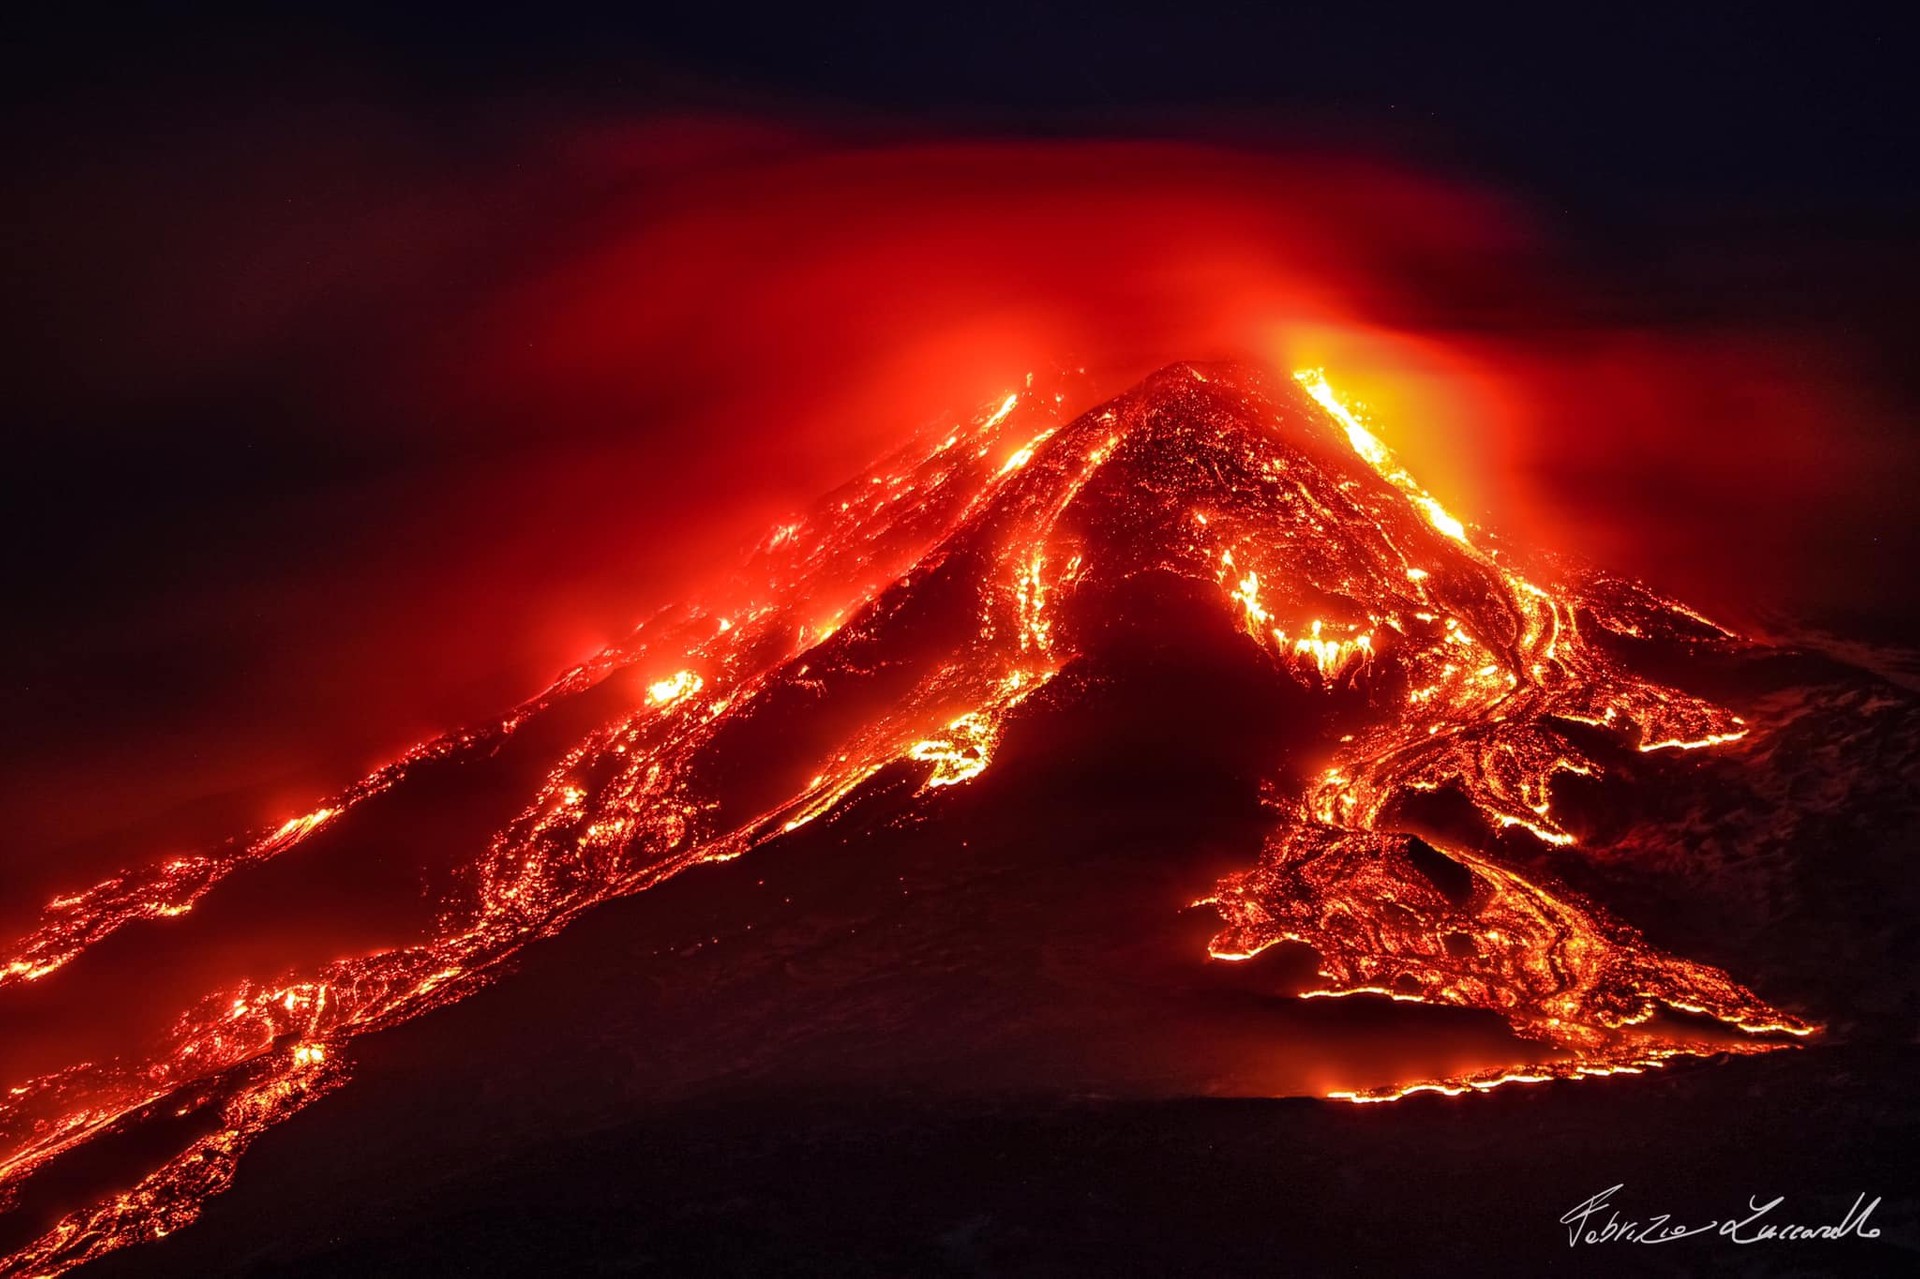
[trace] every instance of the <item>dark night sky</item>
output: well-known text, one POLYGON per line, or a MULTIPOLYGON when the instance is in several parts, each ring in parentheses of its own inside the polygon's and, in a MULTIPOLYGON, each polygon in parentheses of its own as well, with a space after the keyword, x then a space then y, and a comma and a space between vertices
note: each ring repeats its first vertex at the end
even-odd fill
MULTIPOLYGON (((524 562, 567 545, 565 522, 493 519, 485 531, 416 514, 482 509, 529 466, 529 444, 577 457, 580 471, 547 484, 613 510, 630 490, 637 541, 622 545, 621 588, 648 601, 677 579, 642 565, 650 543, 664 565, 732 544, 742 512, 807 496, 810 467, 715 504, 712 528, 672 485, 633 475, 632 444, 713 477, 713 447, 675 432, 673 412, 629 414, 617 448, 603 423, 563 417, 530 428, 476 425, 370 393, 436 334, 593 226, 601 191, 557 180, 528 157, 579 125, 691 111, 884 134, 995 137, 1146 136, 1389 156, 1499 192, 1525 208, 1584 277, 1583 316, 1677 331, 1757 324, 1830 338, 1877 407, 1892 474, 1910 470, 1919 393, 1910 362, 1920 211, 1910 29, 1824 7, 1789 19, 1660 7, 1639 18, 1537 6, 1522 18, 1479 22, 1439 4, 1400 13, 1354 4, 1309 14, 1278 5, 775 8, 690 5, 611 8, 339 5, 238 15, 159 4, 97 14, 50 6, 25 22, 4 91, 13 365, 6 509, 6 808, 22 852, 202 796, 245 793, 221 818, 301 797, 418 733, 488 709, 619 626, 606 565, 541 577, 524 562), (546 592, 487 612, 408 628, 409 608, 438 608, 430 583, 489 581, 493 574, 546 592), (62 815, 75 778, 114 773, 86 821, 62 815), (466 640, 460 661, 435 659, 455 630, 466 640)), ((1836 534, 1835 557, 1871 560, 1862 581, 1890 581, 1914 540, 1910 528, 1836 534)), ((1883 627, 1909 610, 1866 589, 1831 604, 1883 627)), ((812 464, 823 476, 860 459, 849 450, 812 464)))
POLYGON ((1040 4, 955 6, 462 6, 292 7, 183 20, 193 6, 126 6, 149 16, 41 16, 9 95, 17 105, 120 112, 142 98, 146 119, 191 112, 226 88, 263 97, 324 87, 345 96, 375 88, 453 115, 490 100, 638 107, 696 100, 891 112, 1020 130, 1220 127, 1223 117, 1250 131, 1301 127, 1415 139, 1597 211, 1642 211, 1676 201, 1800 210, 1904 211, 1916 194, 1910 93, 1911 25, 1834 10, 1770 18, 1736 5, 1710 15, 1668 5, 1640 16, 1536 10, 1519 16, 1479 20, 1455 6, 1069 6, 1040 4))
POLYGON ((1114 130, 1340 136, 1397 143, 1528 186, 1588 220, 1659 218, 1678 210, 1894 218, 1910 212, 1920 187, 1912 159, 1911 23, 1833 9, 1771 18, 1737 5, 1710 14, 1662 5, 1640 16, 1536 9, 1518 16, 1478 20, 1454 6, 1074 5, 931 6, 286 6, 226 14, 194 6, 123 6, 111 18, 54 6, 29 19, 7 92, 17 142, 59 144, 75 122, 157 133, 207 112, 317 98, 384 97, 451 124, 505 102, 518 110, 640 109, 696 104, 892 114, 968 127, 1043 133, 1114 130))

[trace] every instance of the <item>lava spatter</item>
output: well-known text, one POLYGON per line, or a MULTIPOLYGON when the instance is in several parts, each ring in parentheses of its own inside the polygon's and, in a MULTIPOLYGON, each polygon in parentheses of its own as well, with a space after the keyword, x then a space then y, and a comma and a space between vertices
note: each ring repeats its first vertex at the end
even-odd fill
POLYGON ((1515 828, 1572 857, 1578 838, 1554 807, 1554 780, 1604 768, 1575 742, 1574 724, 1647 752, 1735 742, 1747 726, 1708 702, 1634 676, 1586 631, 1693 638, 1720 633, 1696 614, 1612 578, 1530 581, 1425 491, 1317 373, 1280 381, 1247 370, 1179 365, 1070 422, 1032 387, 997 398, 971 421, 933 431, 768 535, 741 570, 704 602, 668 610, 498 721, 425 744, 302 816, 203 854, 165 857, 51 902, 29 933, 0 949, 0 1016, 10 986, 77 990, 106 1004, 131 996, 88 983, 87 953, 109 936, 151 920, 191 928, 202 905, 297 848, 315 857, 413 781, 507 751, 534 752, 540 780, 484 839, 429 879, 433 913, 387 943, 346 957, 247 971, 181 1004, 164 1030, 106 1033, 112 1049, 0 1083, 0 1195, 16 1196, 36 1173, 80 1146, 169 1117, 199 1116, 198 1133, 124 1189, 56 1220, 0 1265, 5 1274, 50 1274, 190 1222, 253 1138, 348 1078, 347 1042, 464 997, 516 952, 605 900, 643 890, 697 863, 730 859, 835 813, 869 786, 907 781, 924 804, 992 769, 1013 712, 1086 654, 1084 601, 1150 572, 1201 583, 1266 660, 1272 679, 1339 707, 1337 739, 1280 815, 1260 865, 1222 882, 1210 896, 1225 922, 1212 954, 1235 959, 1288 939, 1320 954, 1324 997, 1366 993, 1495 1011, 1543 1051, 1525 1066, 1457 1079, 1392 1083, 1353 1100, 1639 1069, 1679 1053, 1761 1049, 1811 1031, 1712 969, 1658 953, 1622 923, 1486 855, 1422 845, 1391 829, 1397 805, 1416 792, 1456 791, 1492 831, 1515 828), (1669 1011, 1724 1028, 1725 1036, 1668 1027, 1669 1011))

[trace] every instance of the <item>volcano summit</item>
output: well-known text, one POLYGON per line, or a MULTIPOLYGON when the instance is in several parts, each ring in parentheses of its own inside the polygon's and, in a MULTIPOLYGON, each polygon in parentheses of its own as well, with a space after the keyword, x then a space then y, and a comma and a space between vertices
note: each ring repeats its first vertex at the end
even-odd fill
MULTIPOLYGON (((785 977, 843 1000, 823 1022, 867 1015, 896 1041, 927 1033, 923 1066, 1019 1085, 1154 1092, 1313 1092, 1358 1101, 1642 1070, 1682 1055, 1753 1054, 1817 1038, 1815 989, 1742 985, 1737 944, 1695 958, 1627 922, 1642 864, 1670 884, 1703 831, 1749 809, 1707 760, 1742 759, 1755 789, 1803 763, 1780 730, 1846 702, 1890 752, 1913 737, 1912 699, 1859 673, 1820 676, 1820 697, 1754 692, 1751 671, 1813 661, 1750 643, 1640 586, 1509 547, 1449 514, 1314 373, 1279 380, 1243 367, 1179 364, 1071 421, 1031 384, 965 423, 929 434, 773 532, 713 598, 669 610, 499 720, 429 742, 287 823, 194 855, 164 856, 58 898, 0 952, 0 1186, 5 1274, 48 1274, 193 1221, 256 1137, 348 1081, 350 1042, 476 995, 596 905, 672 884, 706 935, 636 918, 631 947, 682 958, 708 947, 779 957, 785 977), (1072 1008, 1112 1028, 1230 971, 1248 1008, 1231 1033, 1154 1047, 1072 1023, 1072 1008), (1315 1054, 1312 1020, 1265 1031, 1274 1003, 1297 996, 1412 1017, 1434 1049, 1315 1054), (859 908, 804 895, 864 873, 911 905, 859 908), (896 931, 883 956, 847 968, 825 960, 876 919, 896 931), (1283 1047, 1294 1066, 1267 1076, 1247 1061, 1283 1047), (925 1032, 922 1004, 966 1032, 925 1032), (807 908, 765 908, 769 881, 807 908)), ((743 957, 708 975, 707 1003, 636 1031, 663 1090, 716 1072, 765 1072, 774 978, 743 957)))

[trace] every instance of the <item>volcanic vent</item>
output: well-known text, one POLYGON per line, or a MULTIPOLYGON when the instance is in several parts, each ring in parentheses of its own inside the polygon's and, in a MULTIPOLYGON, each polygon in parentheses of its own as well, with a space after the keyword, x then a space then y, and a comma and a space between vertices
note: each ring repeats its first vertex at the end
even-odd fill
POLYGON ((0 1014, 17 1049, 0 1061, 0 1188, 20 1205, 6 1273, 49 1273, 191 1221, 255 1136, 345 1080, 347 1041, 463 998, 530 941, 556 933, 588 908, 850 813, 880 795, 887 824, 939 821, 944 796, 994 768, 1004 741, 1037 706, 1071 716, 1120 637, 1230 628, 1276 719, 1266 793, 1272 825, 1258 864, 1190 892, 1220 914, 1211 958, 1242 961, 1281 942, 1311 947, 1321 977, 1308 996, 1366 995, 1496 1012, 1539 1051, 1503 1069, 1338 1093, 1356 1101, 1644 1068, 1676 1054, 1766 1050, 1814 1031, 1712 968, 1664 953, 1559 883, 1583 854, 1575 827, 1556 807, 1556 780, 1601 778, 1614 755, 1659 756, 1737 743, 1748 727, 1725 709, 1630 671, 1622 645, 1715 646, 1732 638, 1699 615, 1630 584, 1517 556, 1446 512, 1315 373, 1277 380, 1246 368, 1176 365, 1070 422, 1031 387, 900 452, 767 537, 735 579, 708 600, 664 611, 620 644, 497 721, 426 743, 298 818, 201 854, 163 857, 57 899, 0 956, 0 1014), (357 914, 349 941, 315 945, 306 929, 275 930, 301 862, 374 868, 422 832, 420 811, 456 803, 420 855, 428 906, 411 881, 357 914), (44 1173, 92 1145, 128 1150, 139 1172, 109 1181, 80 1209, 36 1194, 44 1173), (142 952, 146 982, 130 991, 102 956, 142 952), (216 937, 234 969, 210 983, 202 954, 216 937))

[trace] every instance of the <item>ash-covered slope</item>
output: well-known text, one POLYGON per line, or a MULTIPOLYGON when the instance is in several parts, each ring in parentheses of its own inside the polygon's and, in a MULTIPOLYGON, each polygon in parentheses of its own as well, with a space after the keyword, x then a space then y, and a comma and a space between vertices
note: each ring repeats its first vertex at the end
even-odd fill
MULTIPOLYGON (((1287 941, 1317 953, 1316 997, 1366 994, 1495 1012, 1538 1048, 1503 1068, 1446 1079, 1386 1080, 1357 1099, 1643 1068, 1676 1054, 1762 1050, 1813 1035, 1809 1021, 1770 1005, 1719 968, 1669 953, 1571 890, 1587 852, 1556 791, 1595 793, 1624 771, 1646 786, 1701 752, 1738 751, 1759 726, 1681 689, 1691 665, 1744 647, 1698 615, 1628 584, 1518 562, 1444 511, 1314 375, 1290 381, 1243 369, 1178 365, 1069 423, 1031 389, 886 461, 767 539, 737 579, 706 602, 671 610, 497 723, 428 743, 299 819, 200 856, 166 858, 51 903, 34 930, 0 952, 1 1183, 20 1198, 7 1272, 50 1272, 191 1221, 254 1136, 345 1080, 347 1041, 463 998, 529 942, 559 931, 588 908, 845 814, 862 823, 937 823, 952 791, 991 769, 1025 715, 1074 716, 1121 646, 1232 626, 1275 723, 1262 748, 1272 829, 1259 865, 1190 891, 1222 916, 1213 958, 1238 961, 1287 941), (107 1146, 133 1154, 81 1207, 36 1193, 65 1160, 107 1146), (315 906, 302 883, 323 874, 352 883, 315 906), (1629 669, 1633 650, 1673 665, 1665 683, 1629 669)), ((1216 725, 1199 715, 1177 728, 1200 748, 1216 725)))

